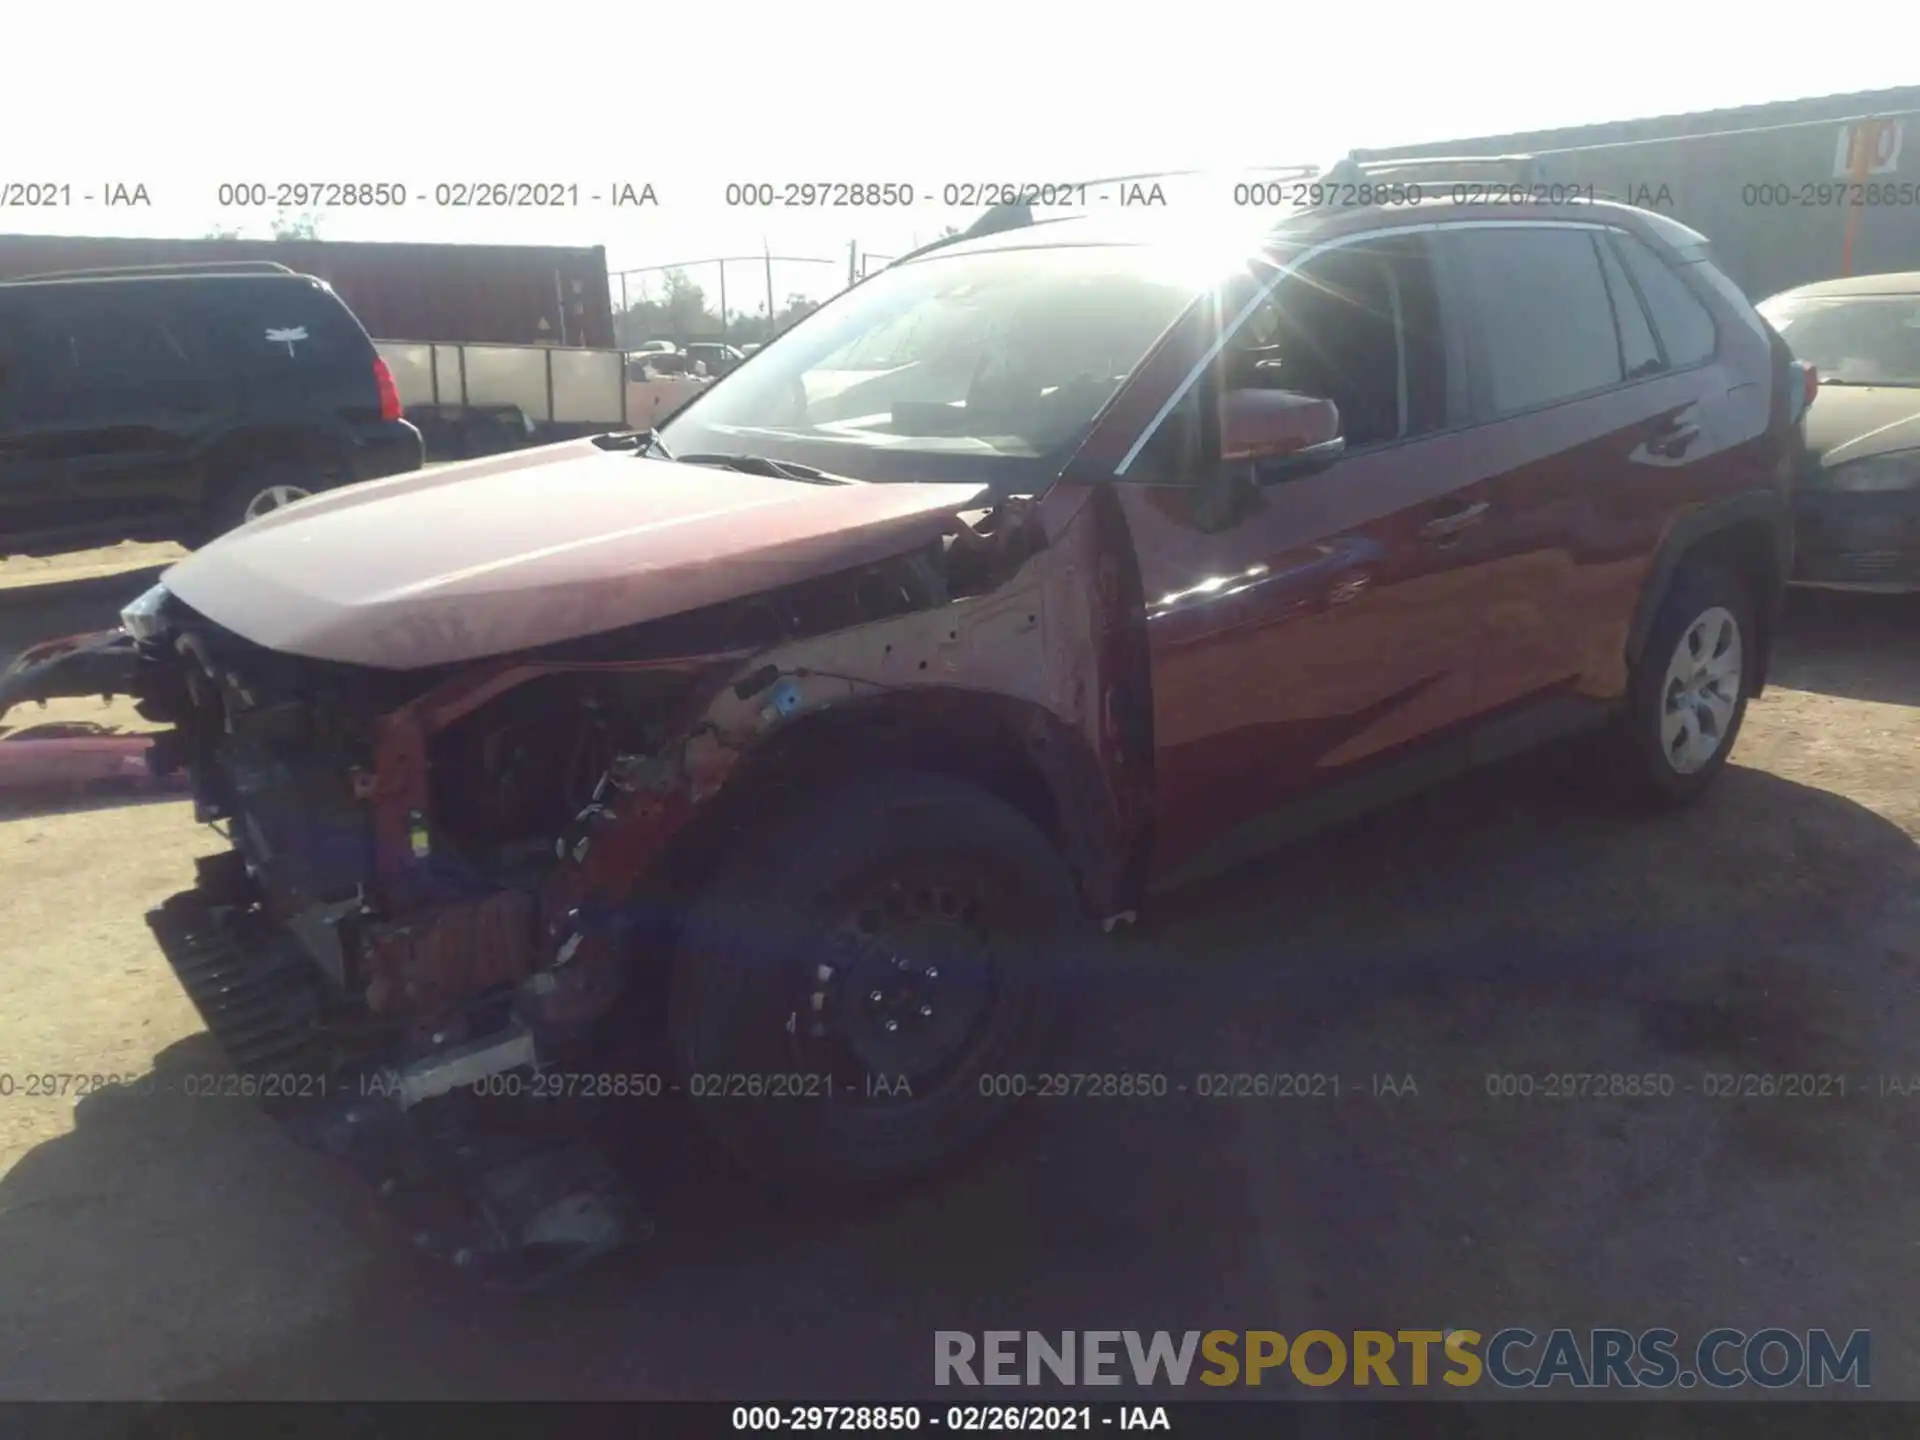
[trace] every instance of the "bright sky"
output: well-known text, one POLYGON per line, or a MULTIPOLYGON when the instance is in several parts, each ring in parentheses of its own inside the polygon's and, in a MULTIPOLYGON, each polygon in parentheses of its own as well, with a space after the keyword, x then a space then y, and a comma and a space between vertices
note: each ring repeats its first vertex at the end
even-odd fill
MULTIPOLYGON (((8 17, 0 111, 0 180, 71 183, 71 209, 0 210, 0 232, 197 235, 226 226, 261 235, 275 212, 220 209, 221 182, 394 181, 421 197, 396 210, 326 213, 322 238, 606 245, 614 269, 772 250, 834 263, 776 266, 775 291, 828 293, 844 281, 849 242, 885 256, 966 217, 941 206, 943 186, 978 181, 1041 182, 1175 168, 1324 161, 1345 150, 1887 87, 1913 81, 1920 6, 1882 6, 1866 33, 1815 27, 1804 44, 1754 10, 1630 0, 1578 10, 1543 4, 1286 7, 1204 0, 1095 6, 980 0, 945 5, 843 3, 601 4, 562 0, 485 7, 351 0, 288 8, 205 0, 151 6, 112 0, 97 6, 17 5, 8 17), (909 210, 729 209, 728 181, 894 181, 918 193, 909 210), (577 183, 579 208, 513 212, 436 208, 437 184, 494 180, 577 183), (147 186, 150 210, 107 209, 80 199, 114 181, 147 186), (653 184, 658 207, 620 211, 589 200, 621 182, 653 184)), ((729 267, 729 307, 755 309, 765 288, 758 267, 729 267)), ((694 274, 713 293, 713 267, 694 274)))

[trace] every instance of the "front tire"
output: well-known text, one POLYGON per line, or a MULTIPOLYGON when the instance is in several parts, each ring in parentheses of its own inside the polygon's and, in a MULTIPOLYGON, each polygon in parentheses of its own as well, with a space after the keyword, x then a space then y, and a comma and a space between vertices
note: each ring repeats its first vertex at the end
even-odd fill
POLYGON ((1759 636, 1751 597, 1737 574, 1723 565, 1702 560, 1686 563, 1675 577, 1659 609, 1631 678, 1627 705, 1610 736, 1614 774, 1630 800, 1644 807, 1669 808, 1690 803, 1704 793, 1726 764, 1744 719, 1757 663, 1759 636))
POLYGON ((822 1196, 882 1189, 933 1170, 986 1136, 1013 1101, 996 1077, 1029 1074, 1049 1029, 1054 973, 1085 917, 1072 873, 1046 836, 1014 807, 973 786, 933 774, 896 770, 817 788, 783 808, 734 852, 689 916, 671 975, 669 1033, 680 1085, 703 1124, 737 1159, 778 1185, 822 1196))

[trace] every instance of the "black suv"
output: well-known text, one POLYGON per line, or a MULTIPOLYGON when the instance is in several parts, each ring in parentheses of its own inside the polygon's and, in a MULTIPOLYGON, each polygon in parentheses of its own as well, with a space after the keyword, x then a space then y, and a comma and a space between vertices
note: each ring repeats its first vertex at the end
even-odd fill
POLYGON ((421 436, 405 419, 393 377, 355 316, 324 282, 273 263, 66 272, 0 283, 0 554, 36 553, 120 540, 167 538, 195 544, 279 506, 332 486, 418 469, 424 460, 421 436))

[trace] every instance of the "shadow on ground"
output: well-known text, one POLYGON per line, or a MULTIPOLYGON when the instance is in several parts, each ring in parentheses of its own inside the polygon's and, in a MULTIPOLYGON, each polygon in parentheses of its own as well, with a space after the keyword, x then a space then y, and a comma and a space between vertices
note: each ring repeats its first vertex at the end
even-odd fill
POLYGON ((1917 1180, 1912 1111, 1870 1091, 1880 1072, 1916 1070, 1916 848, 1904 832, 1840 797, 1737 767, 1700 809, 1651 823, 1605 818, 1568 801, 1558 766, 1535 759, 1431 795, 1178 897, 1152 930, 1126 938, 1075 988, 1060 1071, 1165 1076, 1159 1098, 1036 1100, 970 1165, 889 1205, 812 1218, 782 1208, 718 1161, 677 1107, 634 1108, 621 1129, 623 1162, 659 1220, 656 1240, 555 1293, 517 1301, 478 1294, 419 1266, 340 1175, 289 1146, 244 1103, 189 1097, 185 1081, 218 1065, 204 1036, 158 1055, 148 1094, 108 1094, 80 1103, 73 1133, 39 1146, 0 1182, 0 1339, 7 1395, 416 1398, 902 1398, 929 1395, 935 1329, 1430 1327, 1777 1324, 1875 1328, 1877 1394, 1920 1394, 1910 1299, 1920 1276, 1907 1210, 1917 1180), (1849 1098, 1739 1103, 1704 1095, 1705 1076, 1750 1071, 1847 1075, 1849 1098), (1650 1076, 1647 1098, 1493 1098, 1488 1075, 1650 1076), (1302 1075, 1311 1098, 1202 1099, 1208 1076, 1302 1075))
POLYGON ((1920 594, 1885 595, 1809 590, 1790 591, 1773 679, 1781 687, 1855 699, 1903 705, 1920 705, 1920 594))

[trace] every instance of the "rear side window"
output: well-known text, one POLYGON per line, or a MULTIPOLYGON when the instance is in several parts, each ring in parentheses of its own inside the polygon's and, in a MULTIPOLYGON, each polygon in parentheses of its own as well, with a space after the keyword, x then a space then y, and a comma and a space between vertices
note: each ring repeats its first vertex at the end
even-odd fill
POLYGON ((1489 226, 1453 232, 1452 240, 1480 335, 1486 403, 1495 415, 1509 415, 1579 396, 1620 383, 1623 377, 1622 346, 1594 238, 1589 230, 1489 226))
POLYGON ((294 376, 367 356, 369 342, 340 302, 313 282, 267 281, 220 282, 218 297, 210 296, 225 348, 251 374, 294 376))
POLYGON ((190 328, 154 287, 74 283, 44 291, 37 309, 33 360, 40 384, 50 391, 103 394, 133 390, 172 389, 194 380, 198 346, 190 328))
POLYGON ((1711 314, 1668 264, 1637 238, 1622 233, 1611 237, 1649 310, 1655 330, 1665 349, 1668 367, 1678 369, 1702 363, 1715 353, 1715 332, 1711 314))

